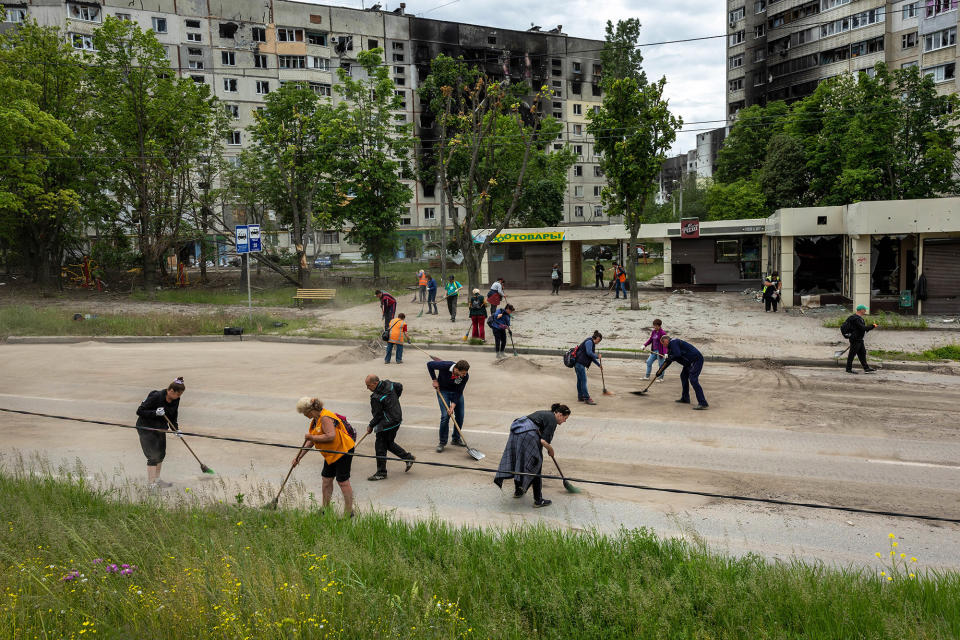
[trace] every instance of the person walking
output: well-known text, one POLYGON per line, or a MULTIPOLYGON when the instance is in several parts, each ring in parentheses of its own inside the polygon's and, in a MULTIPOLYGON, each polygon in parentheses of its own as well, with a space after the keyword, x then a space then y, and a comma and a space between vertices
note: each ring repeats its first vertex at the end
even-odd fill
POLYGON ((426 299, 426 295, 428 280, 428 276, 424 270, 420 270, 417 275, 418 279, 418 283, 419 301, 423 304, 426 299))
POLYGON ((384 330, 389 329, 389 323, 394 317, 396 311, 397 301, 391 294, 381 290, 376 290, 376 295, 380 301, 381 310, 384 323, 384 330))
POLYGON ((375 432, 375 453, 377 457, 377 470, 372 476, 368 477, 368 481, 379 481, 387 478, 386 460, 388 451, 406 462, 405 473, 413 467, 415 457, 398 445, 395 441, 402 419, 402 413, 399 401, 403 388, 400 383, 382 379, 372 374, 365 377, 365 385, 371 393, 370 399, 372 418, 368 426, 367 433, 375 432))
POLYGON ((457 281, 453 275, 451 275, 446 286, 446 297, 447 307, 450 314, 451 323, 456 321, 456 308, 459 290, 464 286, 457 281))
POLYGON ((491 314, 497 307, 498 309, 500 303, 505 297, 503 290, 503 286, 505 282, 504 278, 499 278, 494 282, 492 283, 487 295, 487 300, 491 307, 491 314))
POLYGON ((855 313, 848 317, 841 327, 841 334, 848 339, 850 344, 846 364, 846 372, 852 374, 858 374, 852 369, 854 357, 858 358, 865 373, 872 373, 878 370, 868 365, 866 357, 865 340, 866 333, 878 327, 878 324, 867 325, 864 319, 867 309, 863 304, 857 306, 855 313))
POLYGON ((507 443, 494 479, 495 484, 502 488, 503 481, 512 478, 514 482, 514 498, 521 498, 532 485, 533 490, 534 508, 549 506, 553 502, 542 497, 542 484, 543 448, 552 458, 555 454, 552 442, 557 427, 568 419, 571 411, 566 405, 554 403, 549 410, 538 411, 513 421, 507 443))
POLYGON ((662 375, 672 362, 679 362, 683 367, 680 376, 682 387, 682 396, 676 402, 690 404, 689 386, 693 387, 698 403, 693 410, 704 410, 708 408, 708 404, 699 381, 699 376, 702 370, 704 360, 701 352, 688 342, 676 338, 672 339, 665 335, 661 339, 661 344, 664 348, 667 357, 657 373, 662 375))
POLYGON ((178 411, 180 398, 185 390, 183 378, 178 376, 165 390, 152 390, 138 407, 136 427, 145 427, 137 430, 142 451, 146 458, 148 484, 152 489, 170 488, 173 484, 160 479, 161 468, 166 452, 166 431, 171 428, 178 437, 182 437, 178 425, 178 411))
MULTIPOLYGON (((324 459, 324 464, 321 471, 322 485, 322 506, 324 510, 328 507, 332 497, 334 479, 336 479, 344 500, 344 516, 353 517, 353 494, 350 478, 355 442, 348 432, 344 424, 336 414, 326 408, 318 398, 302 397, 297 404, 297 411, 311 421, 305 439, 319 450, 324 459)), ((293 461, 293 467, 297 466, 308 450, 304 449, 297 454, 293 461)))
POLYGON ((486 302, 480 292, 480 290, 475 288, 469 301, 468 308, 472 326, 472 338, 478 338, 485 341, 485 330, 484 326, 487 315, 486 302))
POLYGON ((588 391, 587 384, 586 369, 595 363, 602 370, 602 365, 596 352, 596 346, 603 338, 601 333, 595 330, 592 336, 583 341, 577 348, 574 367, 577 380, 577 385, 578 401, 583 402, 589 405, 595 405, 596 403, 590 396, 588 391))
POLYGON ((408 326, 405 321, 405 313, 399 313, 396 319, 391 320, 388 330, 389 332, 389 338, 386 345, 385 364, 389 364, 394 347, 396 348, 396 363, 401 365, 404 342, 410 342, 408 331, 408 326))
MULTIPOLYGON (((450 415, 445 403, 453 413, 458 425, 462 430, 465 410, 463 392, 469 379, 469 363, 463 359, 455 363, 451 361, 432 361, 427 363, 428 372, 432 380, 432 385, 439 393, 438 403, 441 409, 441 418, 439 428, 439 443, 436 449, 436 453, 441 453, 447 444, 450 415)), ((461 440, 458 433, 454 431, 450 436, 451 445, 463 447, 467 446, 461 440)))
POLYGON ((499 359, 504 357, 505 347, 507 339, 507 332, 510 331, 511 318, 514 308, 512 304, 508 304, 503 308, 499 308, 494 310, 487 322, 490 326, 494 335, 495 343, 495 358, 499 359))
POLYGON ((438 311, 436 302, 437 288, 437 281, 429 274, 427 274, 428 278, 427 287, 428 296, 427 301, 428 310, 427 311, 428 314, 438 315, 438 311))
POLYGON ((604 288, 604 273, 605 269, 602 263, 598 260, 597 260, 594 267, 595 273, 595 288, 604 288))
POLYGON ((614 276, 615 298, 619 298, 622 291, 623 297, 627 298, 626 279, 626 271, 622 266, 615 262, 614 263, 614 276))
POLYGON ((777 271, 773 271, 770 275, 765 278, 763 282, 762 298, 765 305, 765 312, 770 312, 772 307, 772 312, 777 312, 777 307, 780 299, 782 283, 777 271))
MULTIPOLYGON (((662 322, 659 318, 653 320, 653 329, 649 339, 642 345, 645 347, 649 345, 651 353, 646 362, 646 373, 644 379, 649 381, 651 374, 652 366, 655 361, 658 361, 658 372, 663 366, 666 353, 660 339, 666 334, 662 327, 662 322)), ((657 383, 662 383, 665 375, 661 372, 657 379, 657 383)))
POLYGON ((555 263, 551 269, 552 291, 552 295, 559 295, 559 290, 562 284, 562 275, 560 265, 555 263))

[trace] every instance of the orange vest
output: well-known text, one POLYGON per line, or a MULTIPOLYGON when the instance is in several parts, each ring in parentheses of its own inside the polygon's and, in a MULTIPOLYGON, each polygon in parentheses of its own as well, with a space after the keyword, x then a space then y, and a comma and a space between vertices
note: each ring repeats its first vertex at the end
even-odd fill
POLYGON ((428 284, 428 280, 425 274, 422 273, 419 277, 418 282, 420 286, 425 286, 428 284))
MULTIPOLYGON (((355 446, 355 442, 348 434, 345 427, 338 417, 332 412, 326 409, 322 409, 320 418, 313 420, 310 425, 309 433, 315 435, 322 433, 320 421, 323 417, 329 417, 334 421, 335 427, 335 437, 333 441, 321 443, 314 443, 315 448, 323 450, 340 451, 344 452, 348 451, 355 446)), ((343 453, 328 453, 321 450, 321 454, 328 463, 332 464, 344 455, 343 453)))
POLYGON ((625 270, 618 266, 617 268, 618 276, 617 274, 618 279, 621 283, 626 281, 626 279, 627 279, 625 270))
POLYGON ((393 320, 392 320, 389 326, 389 342, 396 344, 402 344, 403 340, 403 334, 407 327, 406 323, 398 318, 393 320))

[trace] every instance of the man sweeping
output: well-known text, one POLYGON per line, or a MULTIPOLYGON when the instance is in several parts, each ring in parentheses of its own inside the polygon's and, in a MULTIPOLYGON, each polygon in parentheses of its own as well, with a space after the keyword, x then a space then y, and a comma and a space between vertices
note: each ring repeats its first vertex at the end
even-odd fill
POLYGON ((176 433, 179 437, 178 416, 179 400, 185 390, 183 378, 178 376, 165 390, 151 391, 137 409, 137 427, 145 427, 149 429, 138 429, 140 444, 147 461, 147 473, 149 486, 154 489, 171 487, 172 483, 160 479, 161 466, 166 454, 166 437, 165 432, 172 423, 176 433))
MULTIPOLYGON (((469 379, 468 371, 470 367, 469 363, 463 359, 455 363, 451 361, 432 361, 427 363, 427 368, 432 380, 432 385, 439 393, 438 403, 441 409, 441 418, 439 428, 439 443, 436 448, 436 453, 441 453, 447 445, 449 431, 450 411, 453 411, 458 426, 462 429, 465 409, 464 405, 463 392, 469 379)), ((453 446, 466 447, 455 430, 449 439, 453 446)))
POLYGON ((513 421, 507 443, 494 480, 495 485, 502 488, 503 480, 513 478, 515 487, 514 498, 521 498, 531 486, 533 487, 534 507, 539 508, 547 506, 553 502, 542 497, 542 482, 543 448, 552 458, 555 454, 551 443, 557 427, 568 419, 571 411, 566 405, 554 403, 549 410, 538 411, 513 421))
POLYGON ((376 290, 375 294, 379 298, 384 324, 384 331, 388 330, 390 321, 393 319, 396 311, 397 301, 391 294, 381 290, 376 290))
POLYGON ((665 348, 666 358, 657 375, 662 374, 671 363, 675 361, 680 363, 683 367, 680 376, 682 387, 682 396, 675 402, 690 404, 689 386, 693 386, 698 402, 692 409, 697 410, 705 410, 709 406, 698 380, 703 367, 704 359, 700 351, 688 342, 679 339, 662 336, 661 345, 665 348))
POLYGON ((368 481, 379 481, 387 478, 386 457, 389 452, 406 461, 405 473, 412 468, 415 457, 398 445, 395 441, 402 419, 402 413, 399 401, 403 388, 400 383, 382 379, 372 374, 365 377, 365 385, 371 393, 370 399, 372 418, 368 426, 367 433, 375 432, 375 451, 377 458, 377 470, 372 476, 368 477, 368 481))

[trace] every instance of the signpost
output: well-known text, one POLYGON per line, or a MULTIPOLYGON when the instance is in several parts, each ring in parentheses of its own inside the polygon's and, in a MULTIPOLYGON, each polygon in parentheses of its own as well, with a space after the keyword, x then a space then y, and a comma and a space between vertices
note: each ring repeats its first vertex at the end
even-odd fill
POLYGON ((243 255, 246 265, 246 275, 248 294, 248 311, 251 328, 252 328, 252 302, 250 278, 250 258, 248 254, 253 253, 258 253, 262 251, 262 242, 260 225, 238 225, 235 227, 236 249, 238 255, 243 255))

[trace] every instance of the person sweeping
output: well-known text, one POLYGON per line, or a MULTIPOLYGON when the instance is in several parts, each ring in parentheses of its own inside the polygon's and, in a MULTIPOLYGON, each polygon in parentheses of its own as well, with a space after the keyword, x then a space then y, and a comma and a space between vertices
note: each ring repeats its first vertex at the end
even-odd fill
POLYGON ((691 408, 695 410, 705 410, 709 406, 699 381, 699 376, 703 370, 704 358, 700 351, 686 341, 664 335, 661 339, 661 344, 667 357, 657 373, 662 375, 672 362, 679 362, 682 366, 680 377, 682 389, 682 396, 676 402, 684 404, 690 404, 690 397, 689 386, 693 387, 697 400, 697 404, 691 408))
MULTIPOLYGON (((302 397, 296 404, 297 412, 310 419, 309 432, 303 437, 320 451, 325 461, 321 471, 322 483, 322 505, 325 510, 332 499, 334 478, 336 479, 344 499, 344 517, 353 517, 353 493, 350 481, 351 468, 355 443, 347 431, 346 427, 336 414, 326 408, 318 398, 302 397)), ((291 466, 296 467, 309 450, 305 449, 298 452, 291 466)))
POLYGON ((377 458, 377 470, 372 476, 368 477, 368 481, 379 481, 387 478, 387 452, 392 453, 399 458, 406 461, 405 473, 410 471, 416 458, 395 442, 402 419, 402 412, 399 399, 404 387, 399 383, 380 379, 377 375, 370 374, 364 379, 365 386, 371 393, 370 399, 372 418, 368 426, 367 433, 376 432, 375 451, 377 458))
POLYGON ((147 461, 147 474, 149 486, 154 489, 171 487, 172 483, 160 479, 161 468, 166 452, 166 429, 172 429, 179 437, 178 416, 179 400, 185 390, 183 378, 178 376, 165 390, 154 390, 142 401, 136 412, 138 417, 136 426, 148 429, 138 429, 140 444, 147 461))
POLYGON ((538 411, 514 420, 511 426, 507 443, 493 482, 502 489, 503 481, 513 477, 514 483, 514 498, 521 498, 532 485, 533 490, 534 508, 549 506, 553 502, 542 497, 542 484, 543 448, 552 458, 555 454, 551 443, 557 427, 568 419, 571 411, 566 405, 554 403, 549 410, 538 411))
POLYGON ((469 302, 468 306, 472 327, 472 338, 477 338, 485 342, 485 332, 484 325, 487 315, 486 302, 480 292, 480 290, 475 288, 469 302))

